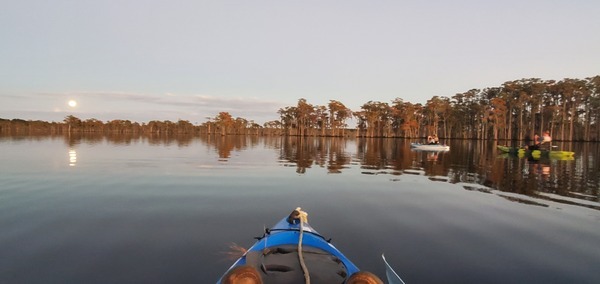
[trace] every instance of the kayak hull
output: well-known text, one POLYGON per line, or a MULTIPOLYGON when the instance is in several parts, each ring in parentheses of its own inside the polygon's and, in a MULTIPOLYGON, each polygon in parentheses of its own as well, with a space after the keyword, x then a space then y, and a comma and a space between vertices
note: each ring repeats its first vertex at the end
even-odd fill
MULTIPOLYGON (((300 221, 288 223, 289 217, 285 217, 270 229, 266 230, 264 235, 241 257, 229 268, 228 272, 240 266, 250 266, 257 270, 264 283, 305 283, 304 274, 299 260, 298 243, 302 239, 302 258, 309 273, 313 283, 344 283, 351 275, 361 270, 306 222, 300 224, 300 221)), ((216 283, 222 283, 223 277, 216 283)))
POLYGON ((450 146, 441 144, 427 144, 415 143, 411 143, 411 149, 415 150, 426 151, 448 151, 450 150, 450 146))
POLYGON ((518 148, 500 145, 498 144, 497 149, 504 153, 515 154, 521 156, 525 156, 530 155, 534 157, 538 156, 542 156, 557 157, 557 158, 564 157, 573 157, 575 153, 570 151, 548 150, 529 150, 522 148, 518 148))

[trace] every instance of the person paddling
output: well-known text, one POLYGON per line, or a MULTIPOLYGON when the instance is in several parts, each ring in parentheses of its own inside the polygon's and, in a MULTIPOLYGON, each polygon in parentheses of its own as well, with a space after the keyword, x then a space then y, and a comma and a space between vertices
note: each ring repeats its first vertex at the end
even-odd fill
POLYGON ((542 146, 543 144, 543 148, 548 149, 552 148, 551 147, 552 138, 550 135, 549 131, 545 131, 543 134, 541 141, 539 145, 542 146))
POLYGON ((432 136, 428 136, 427 139, 427 143, 430 145, 439 144, 439 138, 435 134, 432 136))
POLYGON ((534 134, 533 144, 526 147, 526 149, 533 150, 538 150, 541 142, 540 136, 536 133, 537 134, 534 134))

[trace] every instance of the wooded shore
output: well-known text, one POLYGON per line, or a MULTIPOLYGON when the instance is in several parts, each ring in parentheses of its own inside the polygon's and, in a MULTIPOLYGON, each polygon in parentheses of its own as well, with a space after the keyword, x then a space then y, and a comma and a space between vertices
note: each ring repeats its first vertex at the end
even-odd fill
POLYGON ((548 130, 556 141, 600 141, 600 75, 583 79, 544 80, 536 78, 524 79, 506 82, 500 86, 481 89, 473 89, 450 97, 436 96, 428 100, 425 104, 406 102, 401 98, 396 98, 392 102, 368 101, 355 111, 348 108, 340 101, 332 100, 325 106, 311 104, 304 98, 299 99, 297 105, 278 109, 279 119, 261 124, 241 117, 233 117, 229 112, 221 112, 196 126, 187 120, 136 122, 118 119, 104 122, 94 118, 83 119, 70 115, 60 122, 51 122, 0 118, 0 134, 9 135, 82 133, 186 135, 269 135, 352 137, 386 137, 419 138, 435 134, 444 139, 515 140, 524 140, 548 130), (350 120, 354 122, 354 126, 349 125, 350 120))

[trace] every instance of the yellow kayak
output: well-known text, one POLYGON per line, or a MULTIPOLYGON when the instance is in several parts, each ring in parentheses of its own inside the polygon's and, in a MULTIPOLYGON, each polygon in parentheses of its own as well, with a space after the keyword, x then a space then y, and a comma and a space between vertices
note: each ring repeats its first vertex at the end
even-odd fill
POLYGON ((575 153, 571 151, 551 150, 530 150, 522 148, 511 147, 507 146, 499 145, 496 148, 502 152, 512 154, 516 154, 520 156, 525 156, 530 155, 534 157, 548 156, 558 158, 563 158, 573 157, 575 153))

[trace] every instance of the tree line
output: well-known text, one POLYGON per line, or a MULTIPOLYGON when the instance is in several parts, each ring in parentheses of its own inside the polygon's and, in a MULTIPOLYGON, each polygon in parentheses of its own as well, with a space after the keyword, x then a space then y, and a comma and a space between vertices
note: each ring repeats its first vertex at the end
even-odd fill
POLYGON ((199 127, 185 120, 180 120, 176 122, 166 121, 151 121, 147 123, 141 123, 118 119, 104 122, 94 118, 83 120, 70 114, 61 122, 49 122, 37 120, 33 121, 27 121, 20 119, 0 119, 0 133, 11 134, 57 134, 80 133, 128 134, 195 134, 199 133, 199 127))
POLYGON ((184 134, 254 135, 387 137, 419 138, 435 134, 444 139, 523 140, 548 130, 555 140, 570 141, 600 141, 600 75, 583 79, 544 80, 537 78, 520 79, 506 82, 500 86, 469 90, 451 97, 434 96, 424 104, 407 102, 399 97, 390 102, 370 101, 363 104, 359 110, 353 111, 337 100, 330 100, 327 105, 315 105, 302 98, 294 105, 278 109, 279 119, 259 124, 254 121, 232 116, 229 112, 222 112, 197 126, 186 120, 172 121, 152 121, 142 124, 125 120, 115 120, 104 122, 93 118, 85 120, 69 115, 61 122, 27 121, 19 119, 0 119, 0 133, 70 133, 74 132, 163 134, 167 135, 184 134), (348 125, 350 120, 355 121, 355 128, 348 125))

